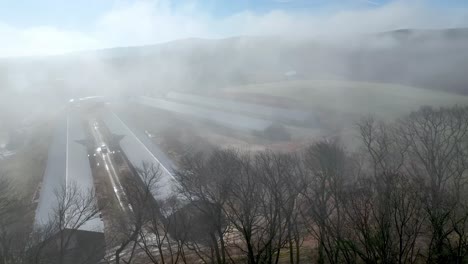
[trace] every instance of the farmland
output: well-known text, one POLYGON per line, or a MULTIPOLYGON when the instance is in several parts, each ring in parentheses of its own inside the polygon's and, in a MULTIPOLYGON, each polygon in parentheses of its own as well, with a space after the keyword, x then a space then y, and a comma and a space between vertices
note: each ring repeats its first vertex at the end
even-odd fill
POLYGON ((447 106, 456 104, 463 105, 468 104, 468 96, 459 95, 438 91, 406 86, 383 83, 360 82, 329 80, 301 80, 297 81, 277 82, 228 87, 223 90, 226 92, 241 92, 280 96, 296 100, 301 103, 301 107, 314 111, 327 112, 342 115, 357 117, 371 113, 377 116, 385 118, 394 118, 425 105, 438 106, 447 106))

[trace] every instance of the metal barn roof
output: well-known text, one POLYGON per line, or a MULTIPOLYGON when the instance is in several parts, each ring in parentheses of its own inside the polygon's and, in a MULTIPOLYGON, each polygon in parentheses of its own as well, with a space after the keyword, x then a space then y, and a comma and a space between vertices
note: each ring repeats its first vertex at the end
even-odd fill
POLYGON ((203 96, 185 93, 169 92, 166 97, 169 99, 192 104, 224 110, 236 113, 245 113, 275 121, 283 122, 304 123, 310 120, 313 115, 309 112, 298 110, 267 106, 263 105, 241 102, 233 100, 203 96))
POLYGON ((143 134, 128 126, 114 113, 109 111, 103 114, 103 120, 106 125, 112 134, 116 135, 123 136, 119 143, 122 150, 132 165, 137 169, 142 167, 144 163, 151 166, 159 167, 161 174, 160 182, 158 182, 158 189, 153 191, 153 196, 157 199, 163 199, 173 195, 173 187, 175 183, 175 180, 172 174, 172 170, 174 169, 173 165, 165 155, 143 134))
POLYGON ((160 99, 141 96, 134 99, 137 103, 163 110, 195 117, 199 119, 209 121, 225 127, 237 130, 251 132, 262 132, 267 128, 271 126, 273 122, 265 120, 227 112, 219 111, 202 107, 160 99))
MULTIPOLYGON (((94 184, 85 143, 86 138, 82 124, 78 115, 74 113, 69 113, 67 117, 59 121, 54 133, 52 142, 49 148, 47 164, 42 183, 35 218, 35 225, 40 226, 46 224, 54 218, 54 214, 58 204, 56 193, 63 189, 64 185, 68 189, 75 185, 78 189, 80 193, 85 194, 94 188, 94 184)), ((78 228, 79 230, 99 232, 103 232, 103 223, 100 218, 96 217, 78 228)))

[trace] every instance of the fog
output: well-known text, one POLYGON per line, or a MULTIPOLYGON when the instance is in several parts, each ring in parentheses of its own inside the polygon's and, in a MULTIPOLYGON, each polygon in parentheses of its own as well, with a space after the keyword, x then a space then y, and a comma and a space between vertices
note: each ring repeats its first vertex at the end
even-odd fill
POLYGON ((329 263, 447 263, 467 261, 468 177, 468 9, 458 4, 444 4, 431 0, 236 0, 225 3, 209 0, 86 0, 66 4, 48 0, 11 17, 0 7, 0 202, 0 262, 11 263, 83 263, 81 257, 95 263, 147 263, 146 258, 155 263, 241 263, 293 263, 306 262, 329 263), (96 3, 86 12, 88 2, 96 3))
MULTIPOLYGON (((250 9, 238 10, 224 16, 216 16, 216 4, 205 4, 201 1, 186 1, 178 4, 167 0, 143 0, 141 1, 117 1, 108 9, 100 10, 94 19, 80 21, 83 27, 70 27, 45 23, 19 26, 0 20, 0 35, 5 36, 0 44, 0 53, 1 57, 61 54, 66 52, 114 47, 147 45, 188 38, 223 38, 243 35, 244 36, 272 35, 291 38, 327 37, 332 38, 367 33, 375 33, 405 28, 432 29, 463 27, 468 26, 467 9, 439 5, 431 5, 428 1, 420 0, 381 2, 351 0, 332 2, 325 7, 319 6, 315 9, 300 9, 306 1, 277 1, 268 11, 256 10, 252 4, 250 9)), ((38 5, 39 11, 46 11, 46 6, 38 5)))
POLYGON ((145 94, 150 95, 173 90, 194 91, 216 89, 236 85, 286 80, 285 72, 292 71, 297 73, 296 79, 328 79, 387 82, 461 93, 465 93, 466 76, 464 72, 467 63, 468 29, 440 30, 426 30, 410 29, 375 34, 359 35, 341 42, 323 42, 318 39, 306 40, 289 39, 280 37, 237 37, 222 39, 187 39, 147 46, 108 49, 73 53, 65 55, 4 59, 0 61, 0 81, 2 85, 2 93, 11 93, 26 97, 39 95, 41 101, 48 99, 66 101, 70 98, 97 95, 145 94))
POLYGON ((386 3, 367 1, 346 1, 309 12, 301 9, 282 9, 282 0, 271 11, 242 10, 223 17, 216 17, 196 1, 175 5, 169 1, 156 1, 118 2, 91 21, 84 21, 88 30, 72 30, 55 26, 35 25, 19 27, 0 21, 0 34, 6 36, 0 44, 0 101, 4 120, 33 111, 37 114, 47 111, 55 112, 71 98, 98 95, 110 96, 163 95, 169 91, 214 92, 226 87, 249 84, 296 80, 341 80, 392 83, 465 94, 467 78, 465 71, 468 59, 468 13, 467 9, 433 6, 424 1, 397 1, 386 3), (295 72, 294 76, 287 76, 287 72, 295 72))

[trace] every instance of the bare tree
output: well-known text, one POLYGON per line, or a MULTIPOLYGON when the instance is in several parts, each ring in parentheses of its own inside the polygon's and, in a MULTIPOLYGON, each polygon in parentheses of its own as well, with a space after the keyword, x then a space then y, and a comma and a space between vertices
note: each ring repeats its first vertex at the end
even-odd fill
POLYGON ((230 151, 232 155, 228 161, 233 172, 234 172, 229 190, 227 190, 229 197, 225 204, 224 211, 231 225, 240 233, 240 240, 235 240, 235 246, 245 254, 249 264, 261 263, 271 261, 276 247, 275 243, 281 243, 279 238, 281 231, 279 225, 279 219, 280 208, 274 204, 274 194, 268 191, 264 181, 266 179, 261 179, 263 175, 259 174, 260 170, 257 170, 255 161, 260 161, 251 158, 248 153, 244 154, 230 151))
POLYGON ((187 263, 186 255, 184 246, 189 235, 190 218, 180 211, 183 210, 183 205, 176 196, 172 196, 163 201, 158 201, 158 210, 153 212, 145 230, 140 236, 141 238, 139 245, 145 252, 152 263, 187 263))
POLYGON ((202 261, 209 263, 220 263, 235 262, 235 258, 229 253, 239 250, 246 258, 248 263, 278 263, 281 251, 284 247, 289 247, 289 256, 291 263, 298 263, 300 258, 300 249, 302 242, 302 230, 300 226, 299 207, 297 203, 299 196, 298 190, 300 186, 299 159, 294 155, 269 152, 261 153, 254 155, 233 150, 216 150, 207 157, 201 155, 197 155, 185 158, 183 169, 177 173, 178 182, 181 194, 204 216, 205 221, 215 228, 206 230, 209 235, 207 243, 209 250, 194 241, 187 242, 187 247, 197 254, 202 261))
POLYGON ((57 204, 50 216, 49 222, 36 227, 30 236, 29 251, 31 256, 30 257, 29 263, 94 263, 102 258, 101 254, 105 249, 103 237, 101 241, 94 241, 81 246, 86 248, 84 253, 79 254, 75 251, 77 248, 77 238, 82 229, 101 232, 103 230, 91 230, 98 227, 92 225, 90 221, 97 219, 99 216, 99 211, 96 202, 94 189, 88 189, 84 190, 80 188, 75 183, 71 183, 66 186, 63 186, 59 189, 55 190, 55 197, 57 204))
POLYGON ((30 224, 28 220, 28 207, 22 200, 15 191, 10 181, 5 176, 0 174, 0 263, 7 264, 24 263, 28 259, 28 255, 30 224))
POLYGON ((305 169, 302 194, 308 202, 308 206, 303 209, 303 213, 308 222, 308 229, 317 240, 319 248, 319 263, 325 263, 325 258, 331 263, 339 263, 343 262, 343 254, 340 244, 344 237, 344 221, 343 198, 344 190, 347 178, 347 167, 348 163, 346 155, 342 147, 336 141, 322 140, 312 145, 305 151, 303 159, 305 169))
POLYGON ((428 107, 423 107, 418 111, 411 114, 400 122, 401 133, 404 139, 411 157, 407 165, 409 173, 419 179, 421 187, 425 189, 423 198, 425 208, 430 224, 430 240, 427 258, 429 263, 440 263, 450 261, 461 262, 465 257, 467 252, 466 247, 466 219, 467 215, 466 206, 466 198, 461 195, 466 191, 468 160, 467 142, 468 130, 468 107, 456 107, 435 109, 428 107))
MULTIPOLYGON (((198 233, 199 239, 190 238, 186 240, 186 246, 200 258, 205 263, 225 263, 232 262, 227 248, 226 237, 228 230, 224 208, 229 199, 230 190, 232 186, 232 181, 237 177, 238 171, 238 166, 236 162, 237 153, 233 151, 223 151, 217 150, 207 157, 199 153, 185 156, 182 160, 180 170, 176 172, 176 177, 178 184, 178 190, 182 197, 190 204, 187 208, 192 207, 191 213, 198 215, 195 219, 204 221, 193 223, 203 233, 198 233)), ((198 232, 194 230, 190 232, 198 232)))
POLYGON ((267 150, 267 152, 259 153, 254 156, 254 163, 255 173, 258 180, 257 184, 262 185, 265 193, 261 202, 263 225, 267 232, 263 232, 262 236, 256 237, 265 245, 263 251, 257 247, 257 255, 262 256, 259 263, 278 263, 280 254, 283 248, 287 247, 289 251, 289 259, 290 263, 299 263, 300 259, 300 248, 302 244, 303 232, 301 224, 298 202, 301 185, 301 172, 299 158, 292 154, 286 153, 275 153, 267 150))
POLYGON ((150 220, 156 209, 155 200, 153 194, 158 189, 161 175, 159 168, 154 166, 143 163, 141 168, 137 168, 132 175, 128 175, 123 180, 124 184, 125 198, 124 202, 127 209, 119 211, 120 217, 113 227, 115 230, 114 236, 111 240, 116 246, 112 249, 113 253, 112 257, 116 264, 121 263, 131 263, 135 256, 140 245, 141 234, 145 237, 145 232, 144 227, 150 220))
POLYGON ((420 252, 416 245, 424 219, 419 195, 421 193, 417 185, 417 179, 413 177, 404 170, 404 166, 408 158, 408 152, 409 146, 404 139, 398 126, 379 123, 370 118, 361 120, 358 126, 369 170, 365 173, 370 176, 368 182, 374 201, 371 205, 372 217, 375 222, 374 229, 377 233, 378 242, 368 246, 379 245, 375 250, 375 256, 387 263, 413 263, 416 259, 416 255, 420 252))
POLYGON ((129 199, 132 204, 134 214, 141 216, 138 238, 136 241, 137 247, 143 251, 151 263, 174 263, 185 262, 184 247, 186 234, 182 231, 178 231, 179 226, 184 231, 183 227, 189 225, 180 220, 174 214, 180 209, 181 204, 175 196, 168 197, 163 200, 156 200, 155 197, 161 189, 160 183, 161 173, 159 167, 143 164, 142 168, 138 170, 139 179, 134 179, 131 190, 129 188, 129 199), (169 233, 174 231, 174 235, 169 233))
POLYGON ((66 252, 70 245, 71 240, 77 231, 91 220, 99 217, 99 210, 97 206, 95 193, 94 190, 82 190, 74 183, 72 183, 56 192, 56 196, 58 200, 58 205, 55 211, 54 225, 60 237, 59 240, 59 263, 63 263, 66 252))

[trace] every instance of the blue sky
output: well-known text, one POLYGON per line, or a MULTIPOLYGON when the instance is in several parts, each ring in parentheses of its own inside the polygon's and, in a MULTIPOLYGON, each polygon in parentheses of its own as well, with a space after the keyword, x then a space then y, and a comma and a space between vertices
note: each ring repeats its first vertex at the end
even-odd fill
MULTIPOLYGON (((84 28, 92 26, 92 21, 107 11, 117 6, 121 6, 134 3, 139 1, 123 0, 81 0, 77 1, 61 0, 16 0, 12 1, 6 0, 0 1, 0 17, 4 23, 10 23, 19 26, 46 25, 58 25, 68 28, 84 28)), ((302 11, 306 10, 312 12, 337 6, 344 8, 363 7, 367 6, 384 5, 390 0, 376 0, 372 1, 360 0, 342 1, 324 0, 228 0, 223 1, 217 0, 185 1, 175 0, 170 3, 175 8, 190 3, 196 5, 198 9, 209 13, 216 17, 228 16, 240 12, 248 10, 261 14, 273 10, 302 11)), ((453 2, 462 2, 463 0, 453 2)))
MULTIPOLYGON (((129 4, 139 1, 131 0, 81 0, 77 1, 61 0, 16 0, 12 1, 6 0, 0 1, 0 17, 4 23, 10 23, 19 26, 27 26, 43 24, 52 25, 59 25, 64 27, 77 28, 85 28, 91 25, 92 21, 105 12, 117 6, 129 4)), ((392 0, 276 0, 210 0, 190 1, 172 0, 171 5, 176 7, 190 3, 197 5, 199 9, 208 12, 216 17, 228 16, 240 12, 247 10, 253 11, 257 13, 264 13, 273 10, 302 11, 317 12, 317 10, 336 9, 345 9, 369 7, 369 8, 376 7, 388 4, 392 0)), ((468 1, 464 0, 433 0, 429 1, 421 1, 433 6, 446 7, 459 7, 468 6, 468 1)))
POLYGON ((408 27, 423 28, 436 28, 468 26, 468 1, 464 0, 304 0, 177 0, 81 0, 77 1, 61 0, 0 0, 0 33, 3 39, 0 43, 0 56, 55 54, 69 51, 120 46, 151 44, 189 37, 218 38, 236 35, 290 35, 311 37, 327 34, 351 34, 383 31, 408 27))

